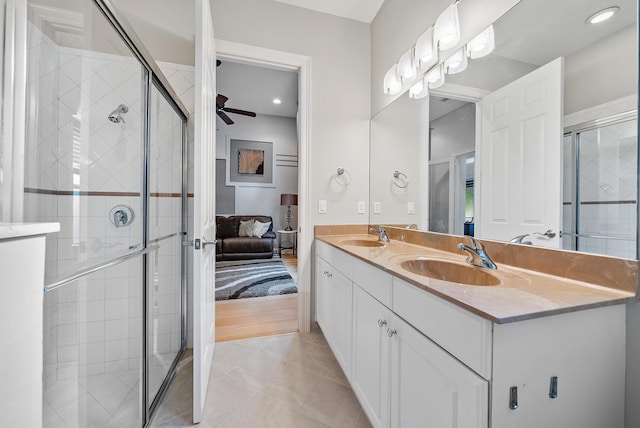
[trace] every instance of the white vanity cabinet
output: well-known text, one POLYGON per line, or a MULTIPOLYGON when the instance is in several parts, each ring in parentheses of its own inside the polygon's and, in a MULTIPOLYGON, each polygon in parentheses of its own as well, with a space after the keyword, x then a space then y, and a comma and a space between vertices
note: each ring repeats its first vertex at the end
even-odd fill
POLYGON ((352 307, 352 282, 345 274, 334 265, 338 265, 344 271, 350 274, 351 258, 345 254, 337 252, 330 257, 332 265, 320 256, 316 257, 317 301, 316 309, 317 319, 337 360, 345 373, 349 373, 351 369, 352 307))
POLYGON ((374 427, 384 427, 389 426, 389 414, 390 410, 389 401, 389 375, 390 339, 387 333, 392 314, 391 310, 382 304, 358 286, 354 286, 353 293, 353 343, 351 384, 356 395, 374 427))
POLYGON ((622 428, 624 424, 625 354, 625 305, 607 306, 500 324, 496 323, 422 289, 325 243, 316 240, 316 296, 318 321, 373 427, 404 427, 423 426, 479 428, 537 428, 543 426, 594 428, 622 428))

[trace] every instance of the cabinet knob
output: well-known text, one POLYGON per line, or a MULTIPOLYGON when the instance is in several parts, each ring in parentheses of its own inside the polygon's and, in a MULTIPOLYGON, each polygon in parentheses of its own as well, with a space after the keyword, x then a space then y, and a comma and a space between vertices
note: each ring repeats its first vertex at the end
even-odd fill
POLYGON ((388 323, 387 322, 386 320, 378 319, 378 326, 382 328, 384 326, 388 323))
POLYGON ((387 329, 387 334, 389 338, 390 336, 390 338, 397 334, 397 331, 394 329, 389 329, 391 328, 387 329))

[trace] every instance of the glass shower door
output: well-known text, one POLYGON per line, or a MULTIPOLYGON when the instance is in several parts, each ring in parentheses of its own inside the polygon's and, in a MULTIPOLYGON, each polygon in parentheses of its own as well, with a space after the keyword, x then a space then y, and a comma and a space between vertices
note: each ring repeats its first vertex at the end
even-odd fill
POLYGON ((577 154, 576 158, 577 182, 576 249, 580 251, 629 258, 636 258, 636 246, 637 144, 637 119, 602 126, 576 133, 577 154))
POLYGON ((150 141, 149 158, 149 241, 159 246, 158 250, 149 256, 147 270, 148 274, 148 356, 149 407, 153 403, 182 346, 182 325, 181 308, 182 300, 181 265, 182 243, 182 157, 183 123, 173 106, 154 84, 151 89, 150 123, 149 130, 150 141))

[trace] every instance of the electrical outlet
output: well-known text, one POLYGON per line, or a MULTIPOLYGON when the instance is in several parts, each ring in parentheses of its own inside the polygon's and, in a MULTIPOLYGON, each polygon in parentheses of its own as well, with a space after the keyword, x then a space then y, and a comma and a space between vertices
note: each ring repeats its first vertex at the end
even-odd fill
POLYGON ((365 214, 365 202, 363 201, 359 201, 358 204, 358 214, 365 214))
POLYGON ((415 214, 415 202, 408 202, 407 209, 407 213, 411 215, 415 214))
POLYGON ((374 214, 380 214, 381 212, 381 202, 374 202, 374 214))
POLYGON ((323 214, 327 213, 327 201, 325 200, 319 200, 318 209, 318 213, 323 214))

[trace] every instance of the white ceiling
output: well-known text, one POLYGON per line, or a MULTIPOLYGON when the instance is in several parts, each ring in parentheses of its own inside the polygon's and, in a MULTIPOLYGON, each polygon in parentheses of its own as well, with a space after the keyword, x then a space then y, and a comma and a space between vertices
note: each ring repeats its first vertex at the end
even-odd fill
POLYGON ((275 0, 280 2, 329 14, 361 21, 366 23, 370 23, 376 15, 381 6, 385 0, 275 0))
MULTIPOLYGON (((298 77, 297 72, 279 70, 234 62, 220 58, 221 64, 217 69, 217 92, 229 98, 224 106, 238 109, 252 111, 258 114, 288 117, 295 118, 297 114, 298 90, 298 77), (278 98, 283 102, 278 105, 273 103, 273 98, 278 98)), ((237 116, 232 113, 227 114, 232 119, 237 116)))

